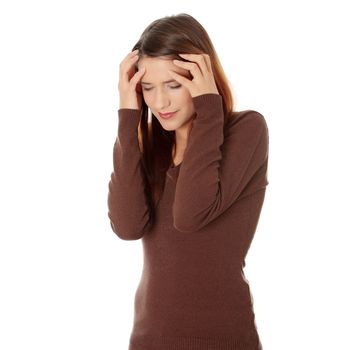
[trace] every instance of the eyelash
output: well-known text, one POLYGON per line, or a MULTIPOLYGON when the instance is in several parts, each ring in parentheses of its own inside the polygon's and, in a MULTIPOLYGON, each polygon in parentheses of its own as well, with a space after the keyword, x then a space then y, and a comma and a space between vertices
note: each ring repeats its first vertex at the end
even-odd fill
MULTIPOLYGON (((183 85, 179 85, 177 86, 169 87, 172 89, 176 89, 181 87, 183 85)), ((144 91, 149 91, 153 88, 143 88, 144 91)))

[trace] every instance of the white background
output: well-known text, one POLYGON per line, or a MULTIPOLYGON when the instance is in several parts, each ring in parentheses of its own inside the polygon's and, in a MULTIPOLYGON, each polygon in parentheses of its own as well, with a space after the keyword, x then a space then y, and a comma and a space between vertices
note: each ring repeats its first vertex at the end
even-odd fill
POLYGON ((187 0, 135 2, 107 1, 11 1, 0 2, 0 113, 1 117, 0 132, 0 348, 5 350, 20 349, 83 349, 126 350, 132 325, 134 296, 142 268, 142 241, 122 241, 112 232, 107 214, 108 184, 112 170, 112 150, 116 135, 118 102, 117 81, 119 63, 135 44, 144 28, 153 20, 168 15, 186 12, 198 19, 209 33, 234 90, 238 110, 254 109, 263 114, 268 124, 270 140, 269 183, 257 231, 246 260, 245 273, 252 291, 258 329, 265 350, 350 349, 349 330, 349 196, 349 61, 349 14, 346 10, 346 1, 233 1, 191 2, 187 0))

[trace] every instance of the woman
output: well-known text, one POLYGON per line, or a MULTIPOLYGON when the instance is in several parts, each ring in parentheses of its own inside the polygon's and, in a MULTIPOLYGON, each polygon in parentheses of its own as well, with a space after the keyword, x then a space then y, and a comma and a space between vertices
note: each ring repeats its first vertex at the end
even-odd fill
POLYGON ((109 184, 108 214, 113 231, 123 240, 136 240, 142 238, 144 261, 142 276, 135 295, 134 322, 128 350, 213 349, 262 349, 256 325, 252 297, 248 282, 244 275, 245 258, 256 229, 267 186, 268 146, 268 129, 264 117, 254 110, 234 111, 232 94, 210 38, 199 22, 186 13, 154 20, 145 30, 132 50, 120 64, 119 89, 120 102, 118 132, 113 151, 113 170, 109 184))

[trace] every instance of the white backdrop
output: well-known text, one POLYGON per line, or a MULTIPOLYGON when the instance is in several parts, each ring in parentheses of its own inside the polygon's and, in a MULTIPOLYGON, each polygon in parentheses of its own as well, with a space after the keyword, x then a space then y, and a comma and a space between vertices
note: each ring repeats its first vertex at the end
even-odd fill
POLYGON ((188 0, 135 2, 105 1, 2 1, 0 7, 0 113, 1 117, 0 132, 0 348, 5 350, 30 349, 70 350, 83 349, 126 350, 132 325, 134 295, 142 269, 142 241, 122 241, 112 232, 107 214, 108 184, 112 170, 112 150, 116 135, 118 102, 117 81, 119 63, 131 49, 145 27, 156 18, 186 12, 201 22, 210 35, 233 87, 238 110, 255 109, 264 115, 269 127, 270 144, 268 188, 256 234, 247 257, 245 273, 253 293, 257 327, 265 350, 350 349, 349 330, 349 207, 349 75, 349 22, 344 1, 217 1, 205 4, 188 0))

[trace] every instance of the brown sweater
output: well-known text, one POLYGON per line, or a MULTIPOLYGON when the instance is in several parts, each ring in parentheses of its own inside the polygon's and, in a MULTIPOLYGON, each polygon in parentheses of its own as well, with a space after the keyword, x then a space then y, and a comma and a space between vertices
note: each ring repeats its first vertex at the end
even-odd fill
POLYGON ((221 96, 217 94, 203 94, 192 99, 198 116, 194 119, 182 163, 168 168, 163 196, 158 204, 155 225, 151 231, 144 230, 148 219, 148 209, 143 187, 140 150, 137 137, 137 129, 140 118, 140 111, 135 109, 119 109, 118 135, 113 150, 113 172, 109 183, 108 204, 108 215, 113 230, 122 240, 136 240, 142 238, 144 257, 142 276, 135 294, 134 322, 130 340, 129 350, 257 350, 262 348, 255 321, 252 296, 248 282, 244 275, 245 258, 255 233, 264 200, 267 180, 269 138, 267 125, 263 116, 254 110, 236 111, 224 131, 224 115, 221 96))

